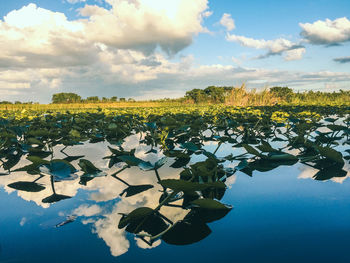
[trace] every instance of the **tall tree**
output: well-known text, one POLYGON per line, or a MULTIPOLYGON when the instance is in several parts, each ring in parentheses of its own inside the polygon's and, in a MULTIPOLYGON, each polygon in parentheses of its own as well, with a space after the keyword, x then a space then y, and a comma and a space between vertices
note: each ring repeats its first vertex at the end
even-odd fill
POLYGON ((80 102, 82 97, 74 93, 55 93, 57 94, 53 94, 52 99, 52 103, 73 103, 80 102))

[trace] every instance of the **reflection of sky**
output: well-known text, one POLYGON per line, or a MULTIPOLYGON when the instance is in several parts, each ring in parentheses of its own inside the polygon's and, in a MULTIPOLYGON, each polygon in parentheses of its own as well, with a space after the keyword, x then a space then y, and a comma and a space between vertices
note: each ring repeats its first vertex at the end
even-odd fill
MULTIPOLYGON (((298 178, 303 179, 313 179, 314 175, 320 170, 307 166, 302 166, 298 169, 300 170, 300 175, 299 173, 298 178)), ((334 177, 330 179, 333 182, 339 183, 343 183, 350 175, 350 165, 347 163, 346 162, 344 166, 342 169, 346 171, 347 171, 347 175, 343 177, 334 177)))
MULTIPOLYGON (((150 259, 156 255, 165 255, 171 251, 178 251, 178 258, 184 257, 190 251, 187 247, 161 246, 156 251, 140 252, 140 248, 150 248, 145 243, 117 228, 120 217, 119 213, 127 213, 140 206, 156 207, 160 194, 153 171, 144 172, 134 166, 118 175, 130 184, 152 184, 157 187, 131 197, 121 199, 119 195, 126 186, 110 176, 95 178, 84 186, 79 184, 79 179, 54 183, 57 193, 75 197, 51 205, 42 203, 42 199, 52 194, 48 176, 37 181, 47 188, 39 193, 30 193, 11 189, 6 185, 18 181, 32 181, 37 177, 23 173, 16 173, 0 177, 0 198, 0 209, 4 212, 0 222, 0 243, 2 250, 0 257, 19 261, 29 255, 38 262, 58 262, 67 261, 64 253, 73 253, 78 261, 84 260, 90 262, 98 256, 100 261, 109 262, 113 260, 111 256, 120 256, 121 260, 132 261, 146 252, 150 259), (82 224, 72 223, 56 229, 55 225, 63 221, 70 215, 76 215, 82 224), (44 247, 46 251, 38 253, 39 247, 44 247), (91 231, 97 235, 100 239, 95 238, 91 231), (28 240, 36 240, 28 245, 28 240), (24 248, 19 253, 17 248, 24 248), (129 249, 133 252, 125 254, 129 249)), ((272 247, 279 245, 278 241, 283 242, 305 254, 312 241, 318 244, 328 238, 339 238, 344 241, 346 235, 338 232, 350 233, 348 225, 350 213, 346 206, 349 202, 349 182, 343 178, 336 178, 331 181, 297 180, 311 178, 317 170, 299 164, 294 166, 283 166, 266 173, 254 172, 252 179, 239 171, 226 182, 231 189, 226 192, 223 202, 234 205, 235 209, 221 220, 210 224, 213 234, 198 244, 191 245, 193 253, 200 253, 197 259, 207 260, 215 258, 216 252, 229 250, 236 253, 237 257, 254 246, 258 251, 257 255, 266 255, 273 252, 277 258, 280 252, 275 252, 272 247), (317 236, 320 240, 311 240, 307 237, 300 241, 300 237, 307 234, 317 236), (205 247, 212 247, 213 255, 206 251, 205 247), (214 242, 220 242, 220 248, 214 242), (227 247, 233 242, 233 247, 227 247), (333 182, 344 183, 340 185, 333 182)), ((105 143, 68 147, 66 152, 71 155, 85 154, 84 158, 93 161, 95 165, 110 174, 119 168, 106 169, 108 161, 100 158, 110 154, 105 143)), ((174 221, 182 219, 186 212, 177 208, 163 207, 161 212, 174 221)), ((158 171, 162 178, 177 178, 180 170, 169 168, 170 161, 158 171)), ((231 153, 237 155, 243 153, 227 145, 222 145, 216 154, 223 157, 231 153)), ((144 155, 144 147, 139 147, 135 154, 140 158, 153 162, 161 157, 154 154, 144 155)), ((138 136, 130 136, 124 146, 127 150, 138 146, 138 136)), ((217 143, 206 143, 205 149, 212 152, 216 149, 217 143)), ((253 254, 246 253, 250 262, 255 262, 253 254)), ((203 156, 194 156, 192 162, 203 160, 203 156)), ((55 158, 64 158, 57 150, 55 158)), ((166 262, 177 262, 175 257, 166 262)), ((349 171, 348 163, 343 169, 349 171)), ((159 246, 161 242, 156 242, 153 246, 159 246)), ((16 167, 24 166, 25 161, 16 167)), ((227 166, 236 166, 227 162, 227 166)), ((317 245, 311 245, 312 250, 317 245)))
MULTIPOLYGON (((63 181, 55 183, 56 193, 76 197, 72 199, 54 204, 47 204, 42 202, 42 199, 52 194, 49 177, 43 177, 37 182, 44 185, 46 189, 40 192, 33 193, 21 191, 17 191, 7 186, 8 184, 19 181, 28 181, 33 180, 38 176, 32 176, 22 172, 13 173, 5 177, 0 177, 0 186, 3 186, 6 192, 12 195, 15 194, 24 200, 34 202, 35 204, 44 208, 52 208, 54 211, 56 206, 68 202, 76 209, 57 210, 60 216, 56 216, 51 220, 39 224, 46 228, 55 226, 58 223, 65 220, 65 216, 72 214, 81 217, 84 224, 91 224, 92 230, 108 245, 113 256, 118 256, 128 251, 130 244, 123 229, 118 229, 117 225, 121 216, 119 213, 127 213, 141 206, 145 206, 153 208, 157 206, 160 195, 160 187, 157 187, 156 178, 153 171, 145 172, 136 167, 132 167, 119 174, 118 176, 132 185, 147 184, 155 185, 156 187, 134 196, 126 198, 120 198, 119 194, 127 187, 117 180, 109 176, 105 177, 98 177, 87 183, 87 187, 79 184, 79 179, 72 181, 63 181), (88 203, 96 203, 94 204, 86 204, 83 199, 88 199, 88 203), (80 190, 84 190, 83 194, 79 194, 80 190), (76 206, 83 202, 80 206, 76 206)), ((96 166, 103 169, 107 169, 108 160, 101 159, 102 156, 110 155, 110 152, 103 143, 68 148, 65 152, 71 155, 76 155, 85 154, 85 158, 93 161, 96 166)), ((183 218, 186 212, 181 209, 165 207, 161 209, 161 213, 175 221, 183 218)), ((179 170, 171 168, 167 164, 158 171, 163 179, 170 178, 175 178, 179 175, 179 170)), ((163 156, 161 155, 151 154, 145 155, 145 147, 138 147, 135 155, 140 158, 153 162, 163 156)), ((137 147, 139 140, 139 136, 130 136, 123 146, 127 150, 137 147)), ((22 227, 28 221, 27 217, 22 217, 19 223, 22 227)), ((139 247, 146 248, 150 248, 138 240, 136 243, 139 247)), ((59 151, 55 151, 56 157, 60 159, 64 157, 59 151)), ((114 167, 107 172, 110 174, 119 169, 114 167)), ((26 159, 17 166, 20 167, 27 164, 26 159)), ((161 243, 159 241, 154 243, 153 248, 161 243)))

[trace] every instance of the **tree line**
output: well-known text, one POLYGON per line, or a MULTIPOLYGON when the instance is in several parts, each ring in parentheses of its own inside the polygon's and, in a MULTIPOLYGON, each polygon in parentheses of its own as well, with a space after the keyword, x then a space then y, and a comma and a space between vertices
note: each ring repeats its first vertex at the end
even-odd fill
POLYGON ((23 104, 27 105, 32 104, 38 104, 38 102, 31 102, 33 101, 25 102, 17 101, 13 102, 4 100, 5 101, 0 101, 0 104, 17 104, 15 105, 19 104, 23 104))
MULTIPOLYGON (((245 84, 240 87, 226 86, 209 86, 204 89, 193 89, 186 92, 184 97, 173 99, 166 98, 162 99, 149 100, 149 102, 171 103, 202 104, 223 104, 239 106, 254 105, 273 105, 278 103, 283 104, 313 104, 317 103, 328 104, 332 104, 333 102, 343 104, 345 103, 350 104, 350 91, 341 90, 336 92, 325 92, 317 91, 297 92, 288 87, 277 86, 258 91, 254 89, 250 90, 246 89, 245 84)), ((88 103, 105 103, 128 102, 136 101, 132 98, 118 98, 117 96, 107 97, 90 96, 84 99, 79 95, 75 93, 70 93, 63 92, 59 93, 53 94, 51 101, 54 104, 88 103)), ((0 104, 38 104, 31 102, 23 102, 17 101, 13 103, 8 101, 0 101, 0 104)))
POLYGON ((186 92, 185 99, 196 104, 203 103, 222 103, 236 105, 271 105, 279 103, 300 104, 313 104, 317 102, 326 104, 334 102, 342 103, 350 103, 350 91, 341 90, 336 92, 324 92, 311 90, 306 92, 296 92, 292 89, 287 87, 280 87, 278 86, 258 91, 254 89, 248 91, 243 84, 241 87, 214 86, 210 86, 204 89, 193 89, 186 92))
MULTIPOLYGON (((343 102, 350 102, 350 91, 324 92, 318 91, 296 92, 292 89, 288 87, 284 87, 276 86, 271 88, 258 91, 254 89, 252 90, 247 90, 243 84, 241 87, 225 86, 209 86, 204 89, 194 89, 187 91, 184 97, 176 99, 166 99, 150 100, 153 102, 177 102, 193 104, 202 104, 211 103, 215 104, 222 103, 234 105, 273 105, 279 103, 291 103, 295 104, 310 103, 312 104, 316 102, 327 103, 334 101, 343 102)), ((117 102, 136 101, 133 99, 119 98, 115 96, 109 98, 103 97, 93 96, 83 99, 80 95, 73 93, 57 93, 52 95, 52 103, 110 103, 117 102)))
POLYGON ((115 96, 109 97, 111 98, 104 97, 100 98, 97 96, 91 96, 84 99, 79 95, 74 93, 67 93, 61 92, 63 93, 59 93, 53 94, 51 102, 55 104, 74 103, 111 103, 119 101, 120 102, 130 101, 135 101, 134 99, 130 98, 129 99, 123 98, 119 98, 115 96))

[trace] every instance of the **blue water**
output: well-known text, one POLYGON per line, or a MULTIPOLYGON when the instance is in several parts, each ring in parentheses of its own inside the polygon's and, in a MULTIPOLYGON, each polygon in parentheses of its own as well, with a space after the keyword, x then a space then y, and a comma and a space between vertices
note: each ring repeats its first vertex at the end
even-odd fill
MULTIPOLYGON (((118 196, 125 186, 110 176, 97 178, 87 183, 87 186, 80 185, 78 180, 55 183, 56 192, 73 197, 50 205, 44 204, 41 200, 51 194, 48 177, 39 180, 47 189, 38 193, 24 193, 9 188, 7 184, 25 179, 32 181, 37 177, 19 173, 0 177, 0 262, 141 262, 255 262, 339 262, 350 263, 350 256, 348 249, 350 242, 350 181, 347 177, 323 181, 314 181, 311 176, 316 172, 301 163, 291 166, 281 166, 267 173, 255 172, 252 178, 238 171, 227 183, 228 187, 222 202, 233 205, 234 209, 222 219, 208 224, 212 231, 208 237, 197 243, 185 246, 174 246, 163 242, 152 248, 136 239, 133 235, 117 228, 120 217, 119 212, 127 212, 141 206, 156 207, 160 195, 159 186, 129 198, 118 196), (77 216, 75 221, 59 227, 54 227, 71 215, 77 216)), ((150 172, 142 172, 134 167, 121 173, 120 177, 132 184, 155 184, 156 177, 150 172)), ((170 168, 168 164, 159 170, 161 178, 177 178, 179 170, 170 168)), ((175 208, 166 208, 163 212, 172 218, 182 218, 181 209, 175 208)), ((95 151, 105 152, 103 147, 95 151)))

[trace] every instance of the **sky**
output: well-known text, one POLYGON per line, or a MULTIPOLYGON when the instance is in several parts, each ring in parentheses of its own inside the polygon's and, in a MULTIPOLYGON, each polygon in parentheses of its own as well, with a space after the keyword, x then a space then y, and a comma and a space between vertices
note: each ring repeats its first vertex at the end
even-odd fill
POLYGON ((350 0, 283 1, 265 0, 236 1, 210 0, 33 0, 0 1, 0 100, 50 102, 53 93, 73 92, 85 97, 90 96, 109 97, 113 96, 140 99, 174 98, 183 96, 186 91, 196 88, 205 88, 210 85, 240 86, 244 83, 248 89, 263 89, 275 86, 287 86, 297 91, 318 90, 322 91, 349 90, 350 86, 350 0))

